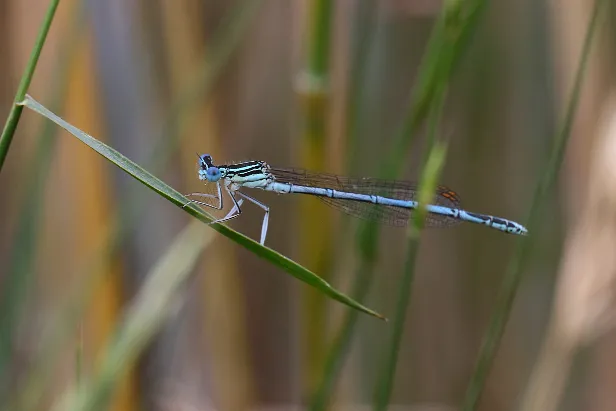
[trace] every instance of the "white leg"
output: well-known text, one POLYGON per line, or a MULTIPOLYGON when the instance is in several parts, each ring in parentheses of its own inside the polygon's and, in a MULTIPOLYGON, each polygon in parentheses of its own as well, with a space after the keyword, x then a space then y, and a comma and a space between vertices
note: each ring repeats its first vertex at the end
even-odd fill
MULTIPOLYGON (((235 204, 232 209, 229 212, 222 220, 230 218, 231 216, 237 213, 238 208, 237 208, 235 204)), ((239 199, 237 203, 238 206, 241 206, 243 203, 244 199, 239 199)))
POLYGON ((194 200, 190 200, 190 201, 183 205, 183 208, 189 204, 193 203, 210 207, 219 210, 223 209, 223 204, 220 185, 220 182, 216 182, 218 192, 217 196, 208 194, 200 193, 191 193, 184 195, 187 197, 192 196, 196 196, 210 198, 218 199, 219 201, 218 206, 207 203, 194 200))
POLYGON ((216 220, 210 223, 210 224, 221 223, 232 219, 237 217, 241 215, 242 212, 240 207, 241 203, 238 203, 238 202, 234 196, 233 192, 231 192, 226 186, 225 189, 230 197, 234 204, 234 205, 230 212, 224 218, 216 220))
POLYGON ((265 212, 262 225, 260 244, 264 245, 265 240, 268 228, 269 218, 269 207, 268 207, 255 199, 242 193, 242 192, 237 191, 238 194, 244 198, 250 201, 264 210, 265 212))

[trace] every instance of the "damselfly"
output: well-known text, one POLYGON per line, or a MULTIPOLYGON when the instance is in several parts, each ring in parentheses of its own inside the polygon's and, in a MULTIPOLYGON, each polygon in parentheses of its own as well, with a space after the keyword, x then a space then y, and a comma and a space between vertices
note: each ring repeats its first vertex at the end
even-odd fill
MULTIPOLYGON (((287 169, 271 167, 264 161, 249 161, 236 164, 215 166, 210 154, 198 155, 198 175, 200 180, 216 184, 217 194, 192 193, 187 195, 213 198, 217 204, 193 200, 186 204, 194 203, 220 210, 223 208, 223 188, 234 205, 226 216, 211 223, 221 223, 237 217, 241 214, 243 201, 248 200, 263 209, 265 213, 262 224, 260 243, 264 244, 267 232, 269 219, 269 207, 240 191, 241 188, 256 188, 281 194, 292 193, 314 195, 326 203, 353 216, 377 221, 394 226, 403 226, 408 224, 410 213, 419 207, 416 199, 418 192, 417 185, 409 182, 384 180, 372 178, 351 178, 322 173, 315 173, 300 169, 287 169)), ((526 228, 518 223, 505 219, 488 215, 469 212, 462 209, 458 195, 453 191, 443 186, 438 186, 433 204, 426 205, 427 215, 426 225, 430 227, 451 226, 463 221, 484 225, 508 233, 522 235, 528 234, 526 228)))

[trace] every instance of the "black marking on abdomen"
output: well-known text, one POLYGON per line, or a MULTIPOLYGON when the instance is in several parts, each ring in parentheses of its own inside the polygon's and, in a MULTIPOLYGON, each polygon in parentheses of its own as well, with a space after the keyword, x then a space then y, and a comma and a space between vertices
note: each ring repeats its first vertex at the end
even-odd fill
POLYGON ((510 223, 507 221, 497 217, 492 217, 493 224, 494 223, 500 224, 504 226, 509 226, 510 223))
POLYGON ((487 222, 491 221, 492 219, 491 217, 481 214, 470 212, 467 211, 466 213, 471 216, 480 220, 487 222))

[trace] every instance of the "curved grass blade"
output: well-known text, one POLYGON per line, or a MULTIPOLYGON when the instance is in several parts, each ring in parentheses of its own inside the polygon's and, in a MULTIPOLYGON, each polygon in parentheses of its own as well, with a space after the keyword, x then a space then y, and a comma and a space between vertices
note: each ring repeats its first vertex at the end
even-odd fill
MULTIPOLYGON (((50 111, 27 94, 25 100, 20 104, 25 106, 54 122, 69 132, 127 173, 148 187, 201 221, 205 223, 210 223, 215 219, 195 205, 183 206, 190 201, 180 193, 117 151, 70 124, 50 111)), ((290 259, 271 249, 262 245, 240 233, 224 225, 214 223, 211 227, 228 238, 264 259, 278 266, 290 274, 327 295, 333 299, 358 310, 381 319, 385 319, 382 315, 360 304, 346 295, 334 289, 331 285, 309 270, 290 259)))
MULTIPOLYGON (((128 232, 134 229, 134 221, 132 217, 142 208, 141 195, 129 197, 122 213, 115 213, 109 224, 109 230, 101 236, 101 240, 95 251, 83 258, 88 262, 75 269, 71 278, 82 278, 82 281, 76 281, 67 299, 67 303, 58 310, 56 316, 61 325, 53 327, 41 337, 40 350, 27 379, 23 386, 15 396, 15 406, 9 405, 2 411, 16 409, 27 411, 39 409, 45 387, 53 377, 52 372, 54 366, 60 359, 57 354, 67 342, 71 334, 78 325, 80 319, 91 296, 106 273, 103 269, 103 261, 108 261, 120 247, 128 232)), ((221 21, 217 30, 212 37, 212 47, 207 49, 196 69, 190 76, 192 78, 170 107, 156 139, 147 155, 147 167, 151 172, 162 169, 176 151, 178 146, 186 134, 182 132, 186 119, 195 108, 199 101, 207 101, 218 78, 246 35, 247 30, 258 13, 262 0, 246 0, 230 11, 227 17, 221 21)), ((53 122, 45 122, 45 138, 53 142, 59 130, 53 122)), ((34 251, 31 244, 30 249, 21 246, 19 256, 23 261, 30 261, 34 251)), ((28 204, 36 204, 37 190, 25 189, 32 196, 28 200, 28 204)), ((57 73, 51 77, 59 80, 54 83, 56 91, 61 89, 62 75, 57 73)), ((72 27, 67 35, 70 40, 80 38, 72 27)), ((67 52, 60 51, 58 61, 68 61, 67 52)), ((0 325, 0 336, 6 340, 7 333, 2 330, 0 325)), ((40 163, 35 161, 39 166, 37 174, 42 176, 40 163)), ((50 159, 49 150, 46 150, 44 158, 50 159)), ((78 7, 82 7, 86 0, 80 0, 78 7)), ((2 364, 0 358, 0 370, 4 370, 2 364)), ((358 315, 360 311, 350 310, 358 315)), ((4 377, 0 371, 0 380, 4 377)), ((78 19, 81 25, 83 19, 78 19)))

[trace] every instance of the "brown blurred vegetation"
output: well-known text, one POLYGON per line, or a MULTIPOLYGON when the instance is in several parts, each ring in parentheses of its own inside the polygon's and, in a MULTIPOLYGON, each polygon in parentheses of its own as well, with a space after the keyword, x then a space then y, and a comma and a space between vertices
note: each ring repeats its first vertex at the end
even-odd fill
MULTIPOLYGON (((356 175, 375 176, 403 115, 440 1, 343 0, 332 5, 329 27, 314 25, 314 1, 116 0, 62 0, 29 93, 76 126, 112 146, 184 193, 201 190, 195 171, 195 152, 212 154, 218 163, 259 158, 272 164, 356 175), (310 54, 317 35, 326 36, 324 66, 311 67, 310 54), (164 142, 155 166, 147 167, 160 140, 164 142), (231 28, 235 26, 239 36, 235 47, 231 28)), ((47 326, 54 323, 71 286, 94 272, 104 273, 77 328, 62 349, 54 353, 53 376, 45 386, 45 408, 54 401, 68 383, 97 366, 101 349, 148 271, 188 220, 185 214, 116 169, 62 130, 44 137, 45 119, 26 111, 0 177, 0 294, 5 300, 10 289, 20 313, 11 335, 7 368, 0 371, 0 398, 4 400, 27 379, 47 326), (28 249, 17 234, 26 205, 37 189, 42 191, 34 224, 33 256, 26 265, 14 265, 20 251, 28 249), (114 247, 108 245, 118 225, 128 227, 114 247), (118 219, 139 201, 138 212, 127 220, 118 219), (19 278, 20 285, 11 289, 9 278, 19 278), (45 143, 42 159, 35 153, 45 143)), ((118 410, 155 409, 288 409, 306 402, 320 377, 325 354, 346 307, 332 302, 219 235, 205 252, 186 289, 183 309, 164 329, 125 380, 111 407, 118 410)), ((490 4, 451 83, 443 129, 451 142, 442 181, 460 193, 465 208, 523 221, 569 93, 593 2, 577 0, 543 2, 507 0, 490 4)), ((512 254, 514 238, 466 223, 448 230, 429 230, 424 234, 392 402, 402 408, 455 409, 462 400, 505 267, 512 254)), ((616 134, 600 117, 613 115, 614 7, 595 47, 561 177, 542 213, 545 223, 536 235, 534 251, 479 409, 493 411, 512 409, 533 392, 528 381, 536 381, 546 329, 554 327, 551 310, 570 301, 559 294, 589 274, 586 265, 566 275, 573 232, 594 193, 586 189, 606 173, 592 172, 595 151, 616 134)), ((341 290, 348 290, 357 269, 356 222, 336 214, 316 200, 256 193, 271 209, 268 245, 320 274, 341 290)), ((609 320, 593 338, 571 338, 570 369, 556 371, 572 377, 565 386, 561 410, 613 410, 616 355, 609 320)), ((9 0, 0 2, 0 96, 0 112, 7 113, 47 4, 47 0, 9 0)), ((334 401, 341 406, 370 403, 388 329, 386 324, 362 316, 334 401)), ((368 306, 391 316, 405 249, 405 230, 384 227, 368 306)), ((260 229, 262 211, 249 205, 232 226, 256 239, 260 229)), ((421 141, 409 153, 405 178, 416 178, 421 141)), ((614 270, 610 265, 598 283, 612 291, 614 270)), ((576 299, 578 314, 596 294, 576 299)), ((615 180, 607 178, 601 187, 613 196, 615 180)), ((614 229, 612 219, 594 223, 614 229)))

